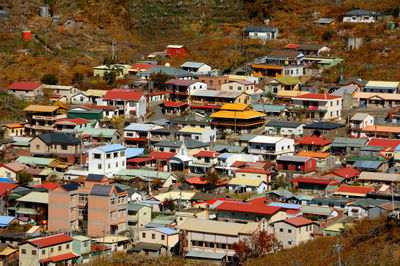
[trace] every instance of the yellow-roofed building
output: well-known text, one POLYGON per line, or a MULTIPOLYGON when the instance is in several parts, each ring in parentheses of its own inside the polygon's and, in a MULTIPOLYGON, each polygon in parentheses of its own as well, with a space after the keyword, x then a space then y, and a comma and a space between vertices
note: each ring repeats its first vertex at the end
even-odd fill
POLYGON ((67 116, 65 113, 65 108, 61 106, 56 106, 34 105, 30 105, 23 110, 26 112, 26 118, 28 122, 25 124, 25 128, 28 135, 33 134, 50 132, 54 131, 54 125, 56 121, 60 119, 67 118, 67 116))
POLYGON ((239 132, 246 133, 254 129, 256 129, 264 125, 265 121, 264 118, 266 115, 261 112, 255 111, 251 105, 243 104, 226 104, 222 106, 221 110, 214 113, 210 117, 214 119, 211 123, 213 127, 218 129, 222 131, 226 130, 229 132, 239 132))

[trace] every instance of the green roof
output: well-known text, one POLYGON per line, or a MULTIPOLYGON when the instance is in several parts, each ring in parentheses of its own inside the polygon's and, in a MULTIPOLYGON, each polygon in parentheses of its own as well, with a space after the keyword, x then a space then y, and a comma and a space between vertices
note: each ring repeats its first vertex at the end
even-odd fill
POLYGON ((367 139, 351 138, 340 137, 336 137, 331 144, 332 147, 343 147, 343 145, 347 147, 358 147, 360 148, 365 146, 368 141, 367 139))
POLYGON ((304 213, 309 213, 323 215, 327 215, 331 214, 332 210, 332 209, 327 207, 313 206, 307 205, 303 205, 300 210, 304 213))
POLYGON ((285 76, 283 77, 278 77, 273 79, 277 80, 280 83, 286 85, 294 85, 300 82, 301 81, 297 78, 289 76, 285 76))
POLYGON ((284 105, 276 105, 258 104, 253 104, 253 108, 255 111, 266 112, 280 112, 286 109, 286 106, 284 105))
POLYGON ((138 204, 128 204, 128 210, 131 211, 137 211, 144 207, 148 207, 146 205, 138 204))
POLYGON ((365 86, 368 82, 368 80, 364 80, 358 77, 350 77, 349 79, 339 82, 339 85, 345 85, 353 82, 359 84, 361 86, 365 86))
POLYGON ((55 159, 51 158, 32 157, 26 156, 21 156, 15 161, 17 161, 24 164, 33 165, 46 165, 46 166, 50 164, 55 159))
POLYGON ((241 136, 239 140, 242 141, 248 141, 257 136, 260 136, 256 134, 243 134, 245 135, 241 136))
POLYGON ((225 150, 230 153, 239 153, 243 152, 246 148, 245 146, 237 146, 229 145, 217 144, 210 150, 218 152, 225 150))
POLYGON ((106 138, 110 138, 114 135, 117 130, 115 129, 96 128, 95 128, 87 128, 83 130, 82 134, 85 134, 90 135, 94 137, 97 137, 101 135, 106 138))
POLYGON ((155 179, 155 178, 159 178, 164 180, 168 178, 171 174, 170 172, 160 172, 152 170, 148 170, 128 169, 121 169, 113 178, 119 177, 123 180, 130 180, 134 178, 139 177, 145 181, 151 181, 155 179))
POLYGON ((353 157, 346 160, 349 161, 385 161, 385 159, 381 157, 377 158, 373 158, 359 157, 353 157))
POLYGON ((90 238, 85 236, 77 235, 79 236, 73 236, 71 237, 75 240, 81 241, 85 241, 90 240, 90 238))

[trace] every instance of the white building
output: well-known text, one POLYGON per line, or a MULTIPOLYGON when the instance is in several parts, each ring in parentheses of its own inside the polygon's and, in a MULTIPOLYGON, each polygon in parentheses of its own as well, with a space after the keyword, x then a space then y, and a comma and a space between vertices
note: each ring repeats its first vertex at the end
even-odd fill
POLYGON ((216 169, 220 171, 223 171, 226 175, 230 176, 234 176, 237 169, 239 169, 235 164, 235 162, 239 161, 240 162, 246 162, 250 163, 260 161, 264 160, 263 159, 261 155, 246 154, 224 153, 217 157, 217 162, 216 169))
POLYGON ((188 138, 196 140, 207 143, 216 141, 216 130, 208 128, 189 127, 187 126, 178 131, 177 136, 178 134, 179 140, 183 141, 186 138, 188 138))
POLYGON ((297 122, 279 121, 271 121, 265 124, 265 133, 266 135, 270 135, 291 136, 301 137, 303 134, 303 128, 305 124, 297 122))
POLYGON ((375 125, 374 124, 374 116, 371 115, 366 113, 356 113, 350 120, 350 129, 351 131, 350 136, 356 138, 362 138, 367 137, 366 133, 362 130, 367 126, 375 125))
POLYGON ((247 36, 252 39, 261 39, 265 40, 270 39, 276 39, 278 34, 278 28, 276 27, 255 26, 254 26, 249 26, 244 28, 244 34, 245 38, 247 36))
POLYGON ((42 88, 42 90, 48 90, 50 93, 50 95, 59 95, 64 96, 66 97, 68 102, 70 102, 70 100, 71 96, 72 96, 78 92, 78 89, 73 86, 57 85, 50 85, 44 84, 42 88))
POLYGON ((249 140, 248 145, 248 153, 258 155, 262 155, 264 158, 275 159, 279 156, 284 155, 294 155, 294 140, 292 139, 281 137, 275 137, 259 135, 249 140))
POLYGON ((111 145, 101 146, 88 150, 88 165, 89 173, 96 174, 102 174, 108 177, 112 177, 122 169, 126 169, 126 155, 125 153, 126 147, 119 144, 113 144, 111 145))
POLYGON ((181 65, 181 68, 186 71, 190 72, 196 75, 208 75, 210 74, 212 70, 211 66, 208 65, 204 63, 198 62, 185 62, 185 63, 181 65))
POLYGON ((307 94, 291 98, 294 106, 297 108, 304 108, 308 110, 304 118, 311 118, 332 119, 337 119, 341 118, 341 114, 343 103, 342 97, 338 96, 323 94, 319 94, 309 93, 307 94))
POLYGON ((251 95, 252 93, 253 95, 256 91, 255 83, 250 81, 245 80, 243 81, 236 81, 221 85, 221 90, 224 91, 225 91, 244 92, 251 95))
POLYGON ((36 99, 38 96, 42 95, 42 89, 43 85, 42 83, 28 82, 14 82, 14 83, 7 87, 8 91, 8 93, 13 95, 17 98, 23 99, 28 101, 32 101, 36 99))
POLYGON ((315 222, 300 216, 301 217, 296 217, 276 222, 274 224, 275 233, 277 240, 281 242, 284 248, 290 248, 299 245, 308 241, 312 239, 312 234, 315 230, 316 226, 315 222))
POLYGON ((377 18, 380 15, 376 12, 375 12, 367 10, 356 9, 345 13, 343 18, 343 22, 360 23, 371 23, 376 22, 377 18))

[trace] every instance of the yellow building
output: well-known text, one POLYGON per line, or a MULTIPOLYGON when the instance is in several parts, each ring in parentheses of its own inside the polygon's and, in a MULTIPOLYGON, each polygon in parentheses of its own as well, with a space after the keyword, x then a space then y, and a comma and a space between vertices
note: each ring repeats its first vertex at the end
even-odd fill
POLYGON ((7 135, 11 137, 19 136, 23 136, 25 131, 25 127, 23 125, 19 124, 11 124, 9 125, 5 125, 1 127, 4 131, 5 135, 7 135))
POLYGON ((230 132, 239 132, 246 133, 254 129, 256 129, 264 125, 265 122, 264 117, 267 116, 263 113, 256 111, 254 111, 252 106, 247 104, 224 104, 220 110, 214 113, 210 117, 214 119, 211 123, 212 126, 222 131, 226 130, 230 132))
POLYGON ((117 75, 116 78, 122 78, 127 75, 129 74, 130 65, 120 64, 114 64, 109 66, 105 65, 97 66, 93 68, 94 76, 98 76, 98 77, 102 78, 105 72, 109 72, 113 70, 117 71, 117 75))

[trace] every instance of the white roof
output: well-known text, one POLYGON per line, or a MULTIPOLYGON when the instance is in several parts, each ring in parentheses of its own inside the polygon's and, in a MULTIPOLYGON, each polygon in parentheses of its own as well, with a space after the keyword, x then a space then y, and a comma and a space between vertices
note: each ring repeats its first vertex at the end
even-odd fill
POLYGON ((357 113, 349 120, 362 121, 370 114, 366 113, 357 113))
POLYGON ((74 86, 57 85, 47 85, 45 84, 44 83, 43 88, 53 89, 62 90, 70 90, 74 88, 74 86))
POLYGON ((355 99, 359 98, 362 99, 379 98, 385 100, 400 100, 400 94, 394 93, 385 93, 367 92, 356 92, 354 96, 352 97, 355 99))
POLYGON ((170 48, 179 49, 185 46, 181 45, 168 45, 167 48, 170 48))
MULTIPOLYGON (((258 225, 258 223, 254 222, 250 222, 247 224, 210 220, 197 219, 193 218, 189 218, 178 228, 190 231, 209 233, 213 234, 232 235, 236 236, 240 233, 249 233, 250 226, 248 226, 253 224, 258 225)), ((254 231, 253 232, 257 229, 257 225, 253 227, 254 231)))
POLYGON ((400 83, 400 82, 394 81, 368 81, 365 87, 380 87, 389 88, 398 87, 400 83))
POLYGON ((255 137, 250 140, 249 141, 249 142, 264 143, 272 143, 274 144, 284 139, 283 137, 278 137, 264 136, 260 135, 255 137))

